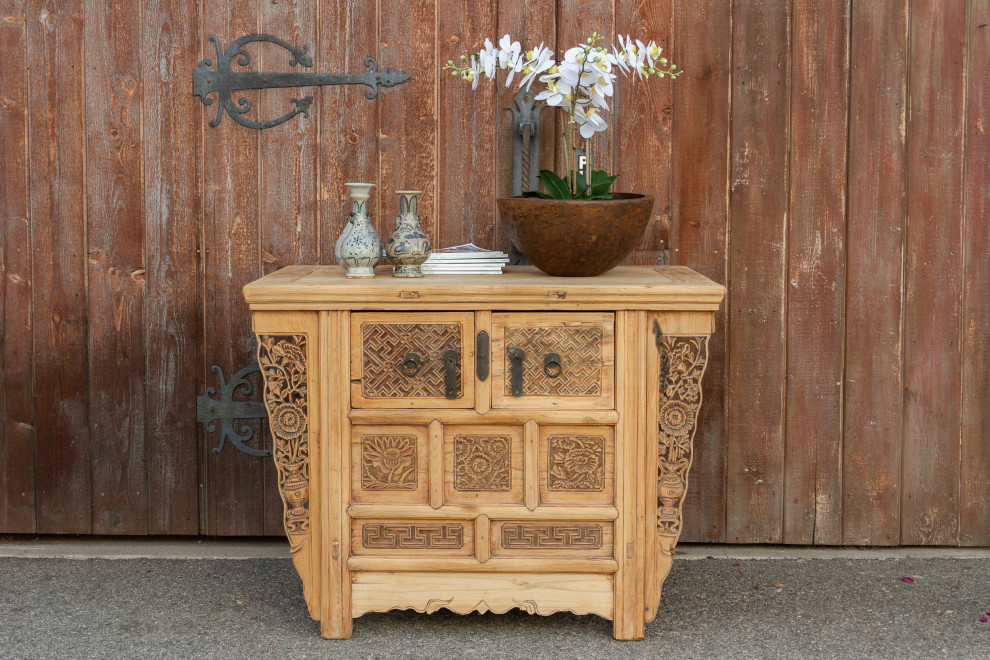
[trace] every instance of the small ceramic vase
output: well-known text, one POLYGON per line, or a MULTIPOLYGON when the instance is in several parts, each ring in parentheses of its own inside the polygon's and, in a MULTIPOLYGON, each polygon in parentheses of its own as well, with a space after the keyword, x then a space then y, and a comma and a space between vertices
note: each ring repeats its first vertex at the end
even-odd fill
POLYGON ((400 198, 400 212, 396 220, 396 228, 385 246, 386 255, 395 265, 393 276, 415 278, 423 276, 420 266, 428 257, 432 249, 428 239, 422 230, 420 219, 417 213, 417 197, 422 191, 396 191, 400 198))
POLYGON ((367 210, 367 203, 374 184, 360 183, 347 183, 352 204, 351 218, 337 242, 335 252, 338 262, 346 268, 346 278, 374 278, 374 267, 382 260, 382 243, 371 224, 371 217, 367 210))

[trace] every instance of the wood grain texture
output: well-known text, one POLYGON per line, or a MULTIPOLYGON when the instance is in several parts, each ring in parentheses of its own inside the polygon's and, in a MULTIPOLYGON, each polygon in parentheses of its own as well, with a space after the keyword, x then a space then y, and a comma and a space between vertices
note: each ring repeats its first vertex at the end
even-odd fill
POLYGON ((962 287, 963 133, 965 121, 966 39, 966 4, 914 1, 911 5, 910 23, 909 112, 907 131, 908 196, 905 253, 904 419, 903 484, 901 504, 901 543, 945 545, 959 542, 959 427, 961 411, 961 295, 962 287))
POLYGON ((145 0, 141 35, 146 48, 142 59, 144 208, 146 278, 145 321, 147 392, 147 428, 148 530, 150 534, 196 534, 199 530, 198 504, 196 403, 201 327, 198 306, 201 191, 198 176, 201 153, 201 129, 190 117, 199 118, 198 99, 187 92, 187 72, 197 65, 200 45, 198 3, 190 0, 179 4, 162 0, 145 0))
MULTIPOLYGON (((367 101, 364 86, 345 85, 318 88, 315 93, 316 98, 314 112, 318 114, 319 154, 318 196, 320 222, 320 263, 335 263, 334 245, 349 218, 351 206, 344 183, 349 182, 365 182, 378 184, 368 205, 376 231, 386 240, 394 224, 381 216, 381 200, 388 191, 381 190, 379 175, 378 118, 380 101, 367 101)), ((377 17, 377 3, 364 0, 332 0, 320 3, 319 24, 319 44, 314 62, 324 71, 365 72, 364 58, 378 54, 377 17)), ((393 61, 392 68, 401 68, 393 61)), ((383 97, 392 92, 382 92, 383 97)))
MULTIPOLYGON (((615 31, 615 8, 613 0, 590 2, 583 0, 557 0, 557 40, 556 59, 561 60, 568 49, 581 45, 596 31, 606 38, 597 45, 610 44, 615 31)), ((615 130, 597 132, 591 141, 592 169, 611 171, 613 163, 613 147, 615 136, 615 130)), ((564 112, 556 111, 558 136, 556 170, 562 172, 566 169, 564 133, 569 116, 564 112)), ((576 129, 573 148, 587 148, 587 142, 576 129)), ((615 113, 608 113, 605 118, 612 125, 616 125, 615 113)))
MULTIPOLYGON (((255 363, 257 343, 250 330, 250 318, 237 290, 261 274, 259 174, 259 133, 239 126, 226 117, 214 128, 205 126, 203 141, 203 252, 204 292, 203 361, 200 365, 204 383, 215 384, 217 376, 209 368, 217 364, 228 377, 244 366, 255 363)), ((259 535, 265 533, 266 462, 227 447, 218 456, 211 452, 220 442, 216 434, 205 434, 200 452, 201 481, 206 487, 201 503, 201 532, 213 535, 259 535)), ((241 35, 258 32, 259 8, 257 0, 232 0, 231 2, 204 5, 202 37, 215 34, 225 46, 241 35)), ((241 423, 253 430, 252 446, 262 446, 264 427, 259 421, 252 420, 241 423)), ((237 70, 258 71, 257 45, 247 47, 253 57, 247 67, 233 66, 237 70)), ((200 47, 202 53, 213 53, 213 45, 203 40, 200 47)), ((251 98, 257 114, 258 96, 245 92, 245 96, 251 98)), ((206 114, 212 118, 211 107, 206 114)))
MULTIPOLYGON (((496 89, 502 84, 483 79, 475 91, 466 81, 442 71, 438 83, 438 181, 436 215, 438 225, 438 241, 434 247, 447 247, 469 242, 494 250, 496 180, 494 174, 496 155, 496 89)), ((440 0, 436 3, 438 16, 436 44, 438 66, 449 60, 458 60, 459 55, 477 51, 483 45, 485 37, 495 39, 497 3, 480 3, 469 0, 440 0)), ((519 79, 518 74, 513 82, 513 90, 519 79)))
MULTIPOLYGON (((525 48, 532 48, 541 44, 553 50, 558 60, 563 53, 556 48, 556 0, 497 0, 497 28, 491 38, 494 44, 505 34, 509 34, 525 48)), ((514 128, 511 108, 518 89, 516 85, 506 88, 503 83, 495 83, 496 105, 494 118, 496 129, 496 154, 494 169, 497 197, 512 196, 512 151, 514 128)), ((557 142, 560 136, 557 125, 557 111, 545 107, 541 114, 539 154, 541 163, 530 164, 538 169, 555 169, 557 142)), ((510 243, 505 226, 496 212, 496 227, 491 248, 508 252, 510 243)))
MULTIPOLYGON (((402 70, 410 76, 410 83, 398 86, 379 96, 379 176, 378 189, 382 191, 379 208, 384 243, 394 228, 394 222, 399 210, 397 190, 419 190, 418 211, 424 232, 434 247, 439 244, 437 188, 438 168, 438 82, 440 71, 436 55, 437 3, 429 0, 412 0, 379 15, 379 67, 391 67, 402 70)), ((461 90, 462 95, 470 90, 461 90)))
POLYGON ((67 2, 57 8, 37 0, 28 4, 26 15, 29 106, 39 110, 31 113, 29 123, 29 178, 31 182, 32 322, 34 333, 34 388, 36 448, 37 529, 39 533, 89 533, 91 529, 91 490, 88 409, 88 370, 85 196, 85 130, 83 112, 85 94, 81 58, 83 51, 83 11, 80 2, 67 2))
MULTIPOLYGON (((321 263, 320 221, 317 200, 320 116, 312 111, 309 118, 301 117, 261 132, 259 166, 260 220, 262 273, 274 272, 288 264, 321 263)), ((320 3, 283 3, 259 2, 261 32, 276 35, 299 48, 306 46, 311 53, 318 42, 320 3)), ((265 534, 278 535, 282 534, 281 515, 282 503, 275 487, 274 465, 266 460, 264 481, 265 515, 265 534)), ((285 112, 292 107, 289 98, 315 95, 315 87, 263 91, 258 96, 265 119, 285 112)), ((282 48, 272 46, 259 48, 259 66, 264 70, 322 71, 323 64, 316 55, 312 69, 287 64, 292 55, 282 48)))
POLYGON ((900 541, 900 510, 902 430, 902 271, 906 189, 905 126, 907 117, 908 15, 907 0, 885 6, 878 3, 853 3, 851 18, 849 113, 848 216, 846 249, 845 376, 843 387, 843 543, 857 545, 898 545, 900 541))
POLYGON ((34 533, 36 528, 35 473, 35 433, 33 408, 32 311, 31 307, 32 281, 30 209, 28 170, 28 92, 26 7, 23 1, 3 0, 0 4, 0 67, 0 152, 4 156, 0 162, 0 318, 4 319, 0 327, 0 529, 13 533, 34 533))
POLYGON ((845 0, 820 0, 794 4, 790 104, 790 173, 787 247, 786 388, 783 539, 785 543, 837 545, 841 540, 842 468, 841 392, 844 336, 842 318, 845 302, 845 236, 847 144, 849 2, 845 0))
POLYGON ((729 189, 732 244, 728 259, 728 279, 731 285, 728 312, 728 375, 727 542, 775 543, 782 540, 784 441, 783 434, 785 373, 786 295, 785 289, 789 122, 788 99, 790 68, 790 8, 787 2, 739 3, 733 4, 731 131, 731 169, 729 189))
POLYGON ((990 76, 990 2, 980 0, 971 4, 968 26, 969 41, 967 94, 966 153, 963 284, 962 440, 960 470, 960 545, 990 546, 990 404, 990 290, 990 250, 985 249, 990 243, 990 92, 985 82, 990 76))
MULTIPOLYGON (((727 283, 728 216, 728 166, 731 35, 731 3, 727 0, 705 0, 700 2, 675 2, 673 25, 677 37, 673 47, 673 61, 687 73, 675 84, 673 100, 672 163, 671 222, 670 233, 671 263, 688 266, 719 283, 727 283), (697 48, 702 41, 710 45, 706 48, 697 48)), ((725 539, 726 479, 726 455, 729 438, 726 427, 726 314, 727 302, 715 315, 715 329, 709 341, 709 364, 703 384, 705 405, 701 408, 694 445, 692 480, 696 487, 689 489, 684 504, 683 540, 697 542, 720 542, 725 539)))
MULTIPOLYGON (((654 77, 643 80, 617 72, 618 78, 615 84, 613 138, 615 173, 621 172, 613 190, 653 195, 654 203, 650 222, 638 247, 627 259, 628 263, 657 264, 662 251, 669 248, 671 216, 671 180, 673 105, 676 84, 669 77, 661 80, 654 77)), ((641 2, 634 0, 614 0, 615 30, 606 33, 606 46, 617 42, 612 34, 628 35, 645 43, 655 40, 663 50, 662 56, 675 61, 670 54, 675 40, 674 10, 677 3, 672 0, 641 2)), ((600 169, 601 159, 594 153, 593 167, 600 169)))

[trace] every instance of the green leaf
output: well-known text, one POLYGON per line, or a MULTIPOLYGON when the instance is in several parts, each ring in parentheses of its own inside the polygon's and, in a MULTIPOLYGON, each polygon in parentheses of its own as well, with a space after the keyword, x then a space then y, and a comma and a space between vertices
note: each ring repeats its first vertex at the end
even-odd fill
MULTIPOLYGON (((619 175, 610 175, 606 172, 601 170, 596 170, 592 172, 592 183, 589 187, 590 194, 596 196, 608 194, 610 188, 619 175)), ((604 199, 611 199, 611 194, 609 196, 604 199)), ((604 197, 594 197, 599 199, 604 197)))
POLYGON ((522 196, 525 198, 541 198, 548 199, 552 197, 545 193, 535 190, 531 190, 523 192, 522 196))
POLYGON ((549 196, 556 199, 572 199, 570 189, 566 182, 562 179, 554 172, 550 170, 540 170, 539 177, 545 188, 549 196))

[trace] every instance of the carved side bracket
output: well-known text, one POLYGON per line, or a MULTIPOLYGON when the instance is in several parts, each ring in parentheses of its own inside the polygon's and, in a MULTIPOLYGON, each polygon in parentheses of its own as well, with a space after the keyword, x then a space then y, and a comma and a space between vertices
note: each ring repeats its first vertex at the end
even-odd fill
POLYGON ((708 359, 708 336, 664 336, 659 324, 654 320, 655 341, 660 357, 659 390, 657 488, 658 499, 657 524, 659 563, 657 594, 670 569, 674 550, 682 528, 682 507, 687 488, 689 472, 693 458, 693 440, 702 399, 701 383, 708 359))
POLYGON ((265 381, 264 401, 268 412, 273 439, 273 453, 278 475, 278 486, 284 505, 284 524, 293 555, 301 551, 303 541, 310 530, 310 476, 308 410, 307 337, 303 335, 259 335, 258 361, 265 381))

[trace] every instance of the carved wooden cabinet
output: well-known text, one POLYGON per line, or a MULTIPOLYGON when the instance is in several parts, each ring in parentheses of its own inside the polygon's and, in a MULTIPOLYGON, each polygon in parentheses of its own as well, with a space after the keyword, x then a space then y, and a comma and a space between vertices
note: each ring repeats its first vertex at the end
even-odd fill
POLYGON ((510 268, 501 276, 430 276, 417 280, 390 278, 384 268, 374 280, 346 280, 338 267, 290 266, 244 288, 257 336, 286 530, 310 611, 328 638, 349 638, 354 616, 406 607, 429 613, 444 607, 459 613, 517 608, 542 615, 563 610, 611 618, 617 639, 639 639, 656 611, 678 537, 714 314, 724 294, 723 287, 683 267, 621 267, 596 278, 552 278, 527 267, 510 268))

